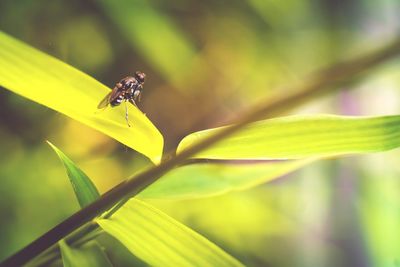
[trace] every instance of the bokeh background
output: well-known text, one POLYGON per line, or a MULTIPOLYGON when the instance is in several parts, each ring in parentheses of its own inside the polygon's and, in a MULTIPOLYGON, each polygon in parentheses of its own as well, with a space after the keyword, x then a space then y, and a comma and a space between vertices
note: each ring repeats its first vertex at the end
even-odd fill
MULTIPOLYGON (((400 25, 400 2, 396 0, 375 1, 371 0, 291 0, 199 1, 123 0, 119 1, 103 0, 0 0, 0 30, 68 63, 111 87, 121 78, 141 69, 148 77, 140 107, 160 130, 165 138, 165 151, 172 151, 184 135, 191 132, 221 125, 240 115, 244 110, 273 93, 288 93, 281 87, 301 80, 306 74, 331 63, 359 55, 383 44, 399 35, 400 25)), ((152 204, 204 235, 249 266, 400 266, 400 151, 390 152, 318 162, 292 174, 251 190, 205 199, 178 201, 153 200, 152 204)), ((0 88, 0 259, 7 257, 79 209, 61 163, 44 140, 49 140, 61 149, 90 176, 102 193, 148 164, 147 159, 106 136, 49 109, 0 88)), ((318 98, 286 114, 315 113, 330 113, 348 115, 371 115, 396 114, 400 113, 399 92, 400 82, 399 61, 394 60, 378 69, 357 83, 334 95, 318 98)), ((114 240, 105 237, 103 242, 112 246, 108 253, 115 266, 143 265, 114 240)))

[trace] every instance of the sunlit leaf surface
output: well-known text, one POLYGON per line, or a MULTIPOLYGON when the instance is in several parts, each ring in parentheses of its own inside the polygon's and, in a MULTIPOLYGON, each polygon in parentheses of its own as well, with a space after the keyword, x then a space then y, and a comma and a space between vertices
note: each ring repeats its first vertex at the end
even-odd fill
POLYGON ((100 267, 113 267, 106 255, 100 247, 98 243, 94 241, 90 241, 78 249, 72 248, 67 245, 65 241, 61 240, 59 244, 61 252, 63 264, 64 267, 91 266, 100 267))
POLYGON ((144 114, 132 105, 128 105, 130 123, 133 127, 128 127, 125 118, 125 111, 123 105, 116 108, 108 108, 104 110, 98 110, 97 105, 111 90, 89 76, 60 61, 0 32, 0 85, 18 94, 64 114, 102 132, 145 155, 157 164, 160 160, 163 147, 163 139, 160 133, 144 114))
POLYGON ((135 199, 131 199, 109 219, 99 219, 97 221, 102 228, 121 242, 135 255, 152 266, 217 266, 221 267, 226 266, 242 266, 239 262, 202 236, 153 207, 141 201, 135 199))
MULTIPOLYGON (((321 157, 382 151, 397 148, 400 144, 400 116, 364 117, 354 117, 327 115, 316 115, 314 116, 292 116, 260 121, 249 125, 239 132, 221 141, 208 149, 198 153, 195 157, 200 158, 223 159, 298 159, 310 157, 321 157)), ((219 130, 215 128, 190 134, 182 140, 178 148, 178 152, 183 150, 195 143, 200 141, 219 130)))
POLYGON ((187 199, 213 196, 223 194, 228 192, 248 189, 274 179, 291 172, 313 161, 311 158, 304 160, 299 160, 276 162, 245 164, 235 164, 231 163, 227 164, 206 163, 202 164, 193 164, 177 168, 168 173, 141 193, 138 197, 145 198, 154 198, 187 199))
POLYGON ((60 150, 55 146, 49 142, 48 143, 54 150, 57 154, 64 165, 73 188, 76 196, 81 207, 86 206, 96 200, 100 195, 97 189, 88 176, 79 168, 60 150))

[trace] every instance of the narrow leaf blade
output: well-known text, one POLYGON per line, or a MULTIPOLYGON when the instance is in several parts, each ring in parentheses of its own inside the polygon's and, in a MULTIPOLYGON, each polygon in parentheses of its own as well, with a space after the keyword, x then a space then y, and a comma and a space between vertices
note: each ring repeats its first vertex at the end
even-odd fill
MULTIPOLYGON (((324 157, 353 154, 377 152, 396 148, 400 146, 400 116, 360 117, 325 115, 315 115, 313 116, 294 116, 278 118, 256 122, 247 126, 242 130, 194 156, 196 158, 227 159, 299 159, 311 157, 324 157)), ((183 139, 178 148, 178 153, 222 129, 216 128, 190 134, 183 139)))
POLYGON ((144 199, 148 198, 153 199, 159 198, 166 199, 188 199, 215 196, 227 193, 233 191, 245 190, 259 185, 277 178, 296 170, 314 161, 314 159, 307 159, 303 160, 283 161, 265 163, 247 164, 194 164, 180 167, 169 172, 137 196, 144 199))
POLYGON ((54 150, 57 154, 62 162, 66 170, 76 196, 81 207, 84 207, 96 200, 100 195, 97 189, 88 176, 69 159, 64 153, 51 143, 47 142, 54 150))
POLYGON ((78 249, 73 248, 69 247, 67 243, 63 239, 59 243, 60 248, 64 267, 90 266, 103 267, 112 267, 111 263, 99 245, 96 241, 90 241, 78 249))
POLYGON ((132 105, 128 105, 130 119, 132 127, 127 126, 124 107, 108 108, 104 110, 98 110, 97 105, 111 90, 91 77, 66 64, 11 37, 0 31, 0 85, 24 97, 60 112, 113 138, 145 155, 155 163, 160 163, 163 146, 163 138, 157 129, 141 111, 132 105))
POLYGON ((98 219, 97 222, 105 231, 116 238, 130 250, 135 255, 152 266, 217 266, 221 267, 228 266, 242 266, 238 261, 202 236, 153 207, 143 202, 136 199, 131 199, 109 219, 98 219))

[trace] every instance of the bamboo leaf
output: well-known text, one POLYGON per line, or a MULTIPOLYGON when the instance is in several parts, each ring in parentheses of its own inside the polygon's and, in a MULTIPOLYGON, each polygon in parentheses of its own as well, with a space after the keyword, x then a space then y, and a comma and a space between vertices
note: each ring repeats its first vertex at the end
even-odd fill
POLYGON ((128 105, 130 119, 132 127, 127 126, 124 107, 108 108, 103 111, 96 109, 99 103, 111 90, 91 77, 56 59, 29 46, 0 31, 0 85, 22 96, 60 112, 113 138, 145 155, 155 163, 160 163, 163 146, 163 138, 157 129, 141 111, 132 105, 128 105))
MULTIPOLYGON (((400 147, 400 116, 362 117, 357 117, 326 115, 315 115, 313 116, 294 116, 278 118, 256 122, 246 126, 242 130, 194 156, 196 158, 227 159, 299 159, 311 157, 322 157, 375 152, 383 151, 400 147)), ((180 142, 178 149, 178 153, 213 134, 221 128, 217 128, 189 134, 180 142)))
POLYGON ((96 241, 90 241, 78 249, 73 248, 69 247, 65 241, 61 240, 59 244, 61 252, 63 264, 64 267, 91 266, 100 267, 112 267, 111 263, 99 245, 96 241))
POLYGON ((86 206, 96 200, 100 195, 97 189, 88 176, 69 159, 66 155, 50 142, 47 142, 54 150, 57 154, 62 162, 66 170, 76 196, 81 207, 86 206))
POLYGON ((143 202, 136 199, 130 199, 124 206, 114 213, 110 219, 98 219, 97 222, 104 230, 117 239, 129 249, 135 255, 152 266, 217 266, 221 267, 228 266, 242 266, 238 261, 202 236, 153 207, 143 202))
POLYGON ((265 163, 245 164, 215 164, 210 163, 198 164, 193 164, 177 168, 168 173, 137 196, 141 198, 184 199, 188 199, 213 196, 227 193, 233 191, 245 190, 259 185, 289 173, 302 167, 314 161, 314 159, 307 159, 303 160, 283 161, 265 163))

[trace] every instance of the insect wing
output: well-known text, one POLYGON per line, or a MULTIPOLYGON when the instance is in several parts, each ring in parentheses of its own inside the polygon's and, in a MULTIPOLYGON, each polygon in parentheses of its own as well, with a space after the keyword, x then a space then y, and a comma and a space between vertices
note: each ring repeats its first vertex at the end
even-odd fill
POLYGON ((119 97, 122 95, 122 99, 124 97, 126 89, 124 87, 126 86, 120 82, 116 84, 116 85, 112 91, 109 98, 109 102, 112 103, 119 97))
POLYGON ((110 103, 109 100, 112 93, 111 91, 110 93, 108 93, 98 105, 97 107, 98 109, 102 109, 106 107, 108 107, 106 106, 110 103))
POLYGON ((99 103, 98 107, 99 109, 104 108, 109 104, 113 102, 121 93, 121 90, 122 86, 119 82, 119 84, 117 84, 111 92, 105 96, 105 98, 99 103))

